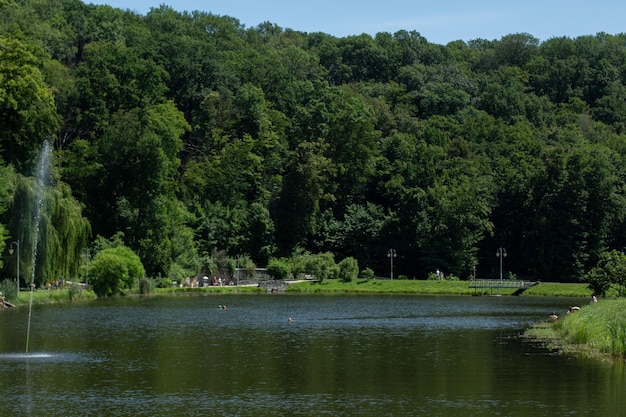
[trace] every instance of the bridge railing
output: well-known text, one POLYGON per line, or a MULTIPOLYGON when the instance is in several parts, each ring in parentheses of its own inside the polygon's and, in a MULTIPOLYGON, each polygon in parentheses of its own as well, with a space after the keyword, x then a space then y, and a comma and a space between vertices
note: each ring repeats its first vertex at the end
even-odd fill
POLYGON ((540 283, 537 281, 511 280, 487 279, 474 279, 469 281, 469 288, 509 288, 516 289, 529 288, 540 283))

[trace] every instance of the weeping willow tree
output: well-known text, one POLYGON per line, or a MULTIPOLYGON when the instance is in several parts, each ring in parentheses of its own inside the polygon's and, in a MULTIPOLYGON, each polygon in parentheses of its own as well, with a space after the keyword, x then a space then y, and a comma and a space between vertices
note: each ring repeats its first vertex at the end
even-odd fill
MULTIPOLYGON (((8 203, 13 192, 12 188, 13 184, 12 180, 13 172, 11 167, 5 167, 1 157, 0 160, 0 242, 3 242, 10 237, 6 226, 2 221, 2 217, 8 207, 8 203)), ((0 257, 0 268, 2 268, 4 261, 2 257, 0 257)), ((6 243, 11 246, 11 240, 6 243)), ((8 254, 8 251, 4 253, 8 254)))
MULTIPOLYGON (((89 222, 82 214, 82 208, 78 201, 72 197, 70 187, 65 183, 49 184, 41 187, 36 178, 15 174, 14 179, 14 193, 8 212, 8 227, 14 240, 19 239, 20 245, 20 282, 25 283, 33 282, 38 286, 64 277, 70 281, 78 277, 82 251, 86 246, 91 230, 89 222), (38 203, 41 203, 39 217, 37 213, 38 203), (37 241, 37 248, 33 247, 37 241), (38 238, 34 239, 37 232, 38 238)), ((8 257, 7 261, 13 263, 13 268, 16 260, 8 257)))

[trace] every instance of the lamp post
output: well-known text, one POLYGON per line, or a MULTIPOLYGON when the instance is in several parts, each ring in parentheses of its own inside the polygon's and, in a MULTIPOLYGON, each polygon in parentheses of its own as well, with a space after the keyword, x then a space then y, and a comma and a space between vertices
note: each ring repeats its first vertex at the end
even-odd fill
POLYGON ((496 256, 500 258, 500 284, 502 284, 503 276, 503 258, 507 256, 507 253, 505 248, 501 247, 497 249, 496 256))
POLYGON ((389 248, 387 255, 390 259, 390 275, 392 281, 393 279, 393 258, 397 256, 396 250, 392 248, 390 250, 389 248))
POLYGON ((14 251, 13 247, 15 246, 17 250, 17 264, 16 287, 17 291, 16 295, 16 299, 19 295, 19 288, 20 266, 20 247, 19 240, 16 240, 10 244, 9 250, 9 254, 12 255, 14 251))

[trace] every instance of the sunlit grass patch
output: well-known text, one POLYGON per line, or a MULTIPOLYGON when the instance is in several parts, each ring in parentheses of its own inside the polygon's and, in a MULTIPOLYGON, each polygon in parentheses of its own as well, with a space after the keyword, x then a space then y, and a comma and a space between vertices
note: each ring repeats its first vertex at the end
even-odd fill
MULTIPOLYGON (((329 279, 321 283, 317 282, 304 282, 290 285, 287 292, 310 293, 397 293, 425 295, 513 295, 515 289, 470 289, 468 281, 442 280, 367 280, 361 279, 349 282, 345 282, 335 279, 329 279)), ((585 284, 574 283, 570 284, 548 283, 542 284, 529 288, 522 296, 556 296, 579 297, 590 297, 591 293, 585 284)))
POLYGON ((543 282, 538 285, 532 287, 524 292, 524 296, 549 296, 578 297, 590 297, 592 293, 587 284, 583 283, 565 283, 543 282))
POLYGON ((626 299, 617 299, 613 300, 604 300, 586 306, 576 313, 567 316, 555 327, 562 338, 574 344, 587 345, 600 352, 623 358, 626 357, 626 299))

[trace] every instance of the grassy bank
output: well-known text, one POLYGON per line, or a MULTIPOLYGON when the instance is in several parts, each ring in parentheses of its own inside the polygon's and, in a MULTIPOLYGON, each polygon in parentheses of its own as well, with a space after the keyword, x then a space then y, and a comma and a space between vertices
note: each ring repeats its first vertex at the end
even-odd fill
MULTIPOLYGON (((32 292, 33 301, 33 305, 44 304, 68 303, 74 302, 95 300, 97 297, 93 291, 89 290, 66 289, 53 290, 37 289, 32 292)), ((257 287, 232 287, 226 286, 224 287, 186 288, 160 288, 154 289, 153 294, 199 293, 222 294, 261 293, 266 293, 257 287)), ((19 293, 17 301, 11 300, 17 307, 30 304, 30 291, 24 290, 19 293)), ((138 294, 132 291, 127 295, 134 296, 138 294)))
POLYGON ((191 293, 225 294, 245 294, 266 293, 266 291, 256 286, 211 286, 207 287, 193 288, 186 287, 178 288, 180 287, 161 288, 157 288, 152 291, 156 294, 168 294, 191 293))
MULTIPOLYGON (((335 294, 343 293, 364 294, 405 294, 428 295, 487 295, 491 294, 512 295, 514 290, 510 289, 478 290, 470 288, 467 281, 403 280, 358 280, 346 283, 336 280, 326 280, 322 283, 314 282, 302 282, 289 285, 287 291, 291 293, 306 293, 335 294)), ((586 284, 577 284, 543 283, 537 286, 532 287, 522 294, 525 296, 553 296, 576 297, 590 297, 591 293, 586 284)))
MULTIPOLYGON (((32 291, 32 295, 33 304, 47 304, 66 303, 80 301, 88 301, 96 298, 96 295, 91 290, 81 290, 66 288, 67 289, 47 290, 39 289, 32 291)), ((17 300, 14 304, 18 306, 28 305, 30 303, 31 291, 24 290, 19 293, 17 300)))
POLYGON ((527 330, 524 336, 541 341, 546 347, 563 353, 597 358, 626 359, 626 299, 616 299, 612 300, 604 300, 585 306, 579 311, 569 315, 564 315, 555 322, 538 324, 527 330))
POLYGON ((288 293, 335 294, 396 294, 441 295, 472 295, 474 290, 469 288, 467 282, 457 281, 424 281, 402 280, 358 280, 350 282, 344 282, 334 279, 329 279, 321 283, 317 282, 303 282, 290 284, 287 290, 288 293))
MULTIPOLYGON (((515 291, 511 289, 477 290, 468 287, 468 281, 455 281, 387 280, 358 280, 346 283, 331 279, 321 283, 309 281, 290 284, 287 289, 287 293, 300 294, 400 294, 427 295, 510 295, 515 291)), ((33 290, 33 304, 67 303, 75 301, 82 301, 96 299, 95 294, 89 290, 74 290, 70 289, 48 290, 33 290)), ((589 297, 591 293, 584 284, 543 283, 527 290, 522 296, 552 296, 575 297, 589 297)), ((267 292, 255 286, 212 286, 203 288, 157 288, 153 290, 153 294, 170 294, 193 293, 218 294, 262 294, 267 292)), ((30 291, 20 291, 16 306, 28 305, 30 298, 30 291)))
POLYGON ((523 296, 548 296, 571 297, 576 297, 591 298, 592 293, 587 284, 579 283, 562 283, 546 282, 530 288, 524 292, 523 296))

